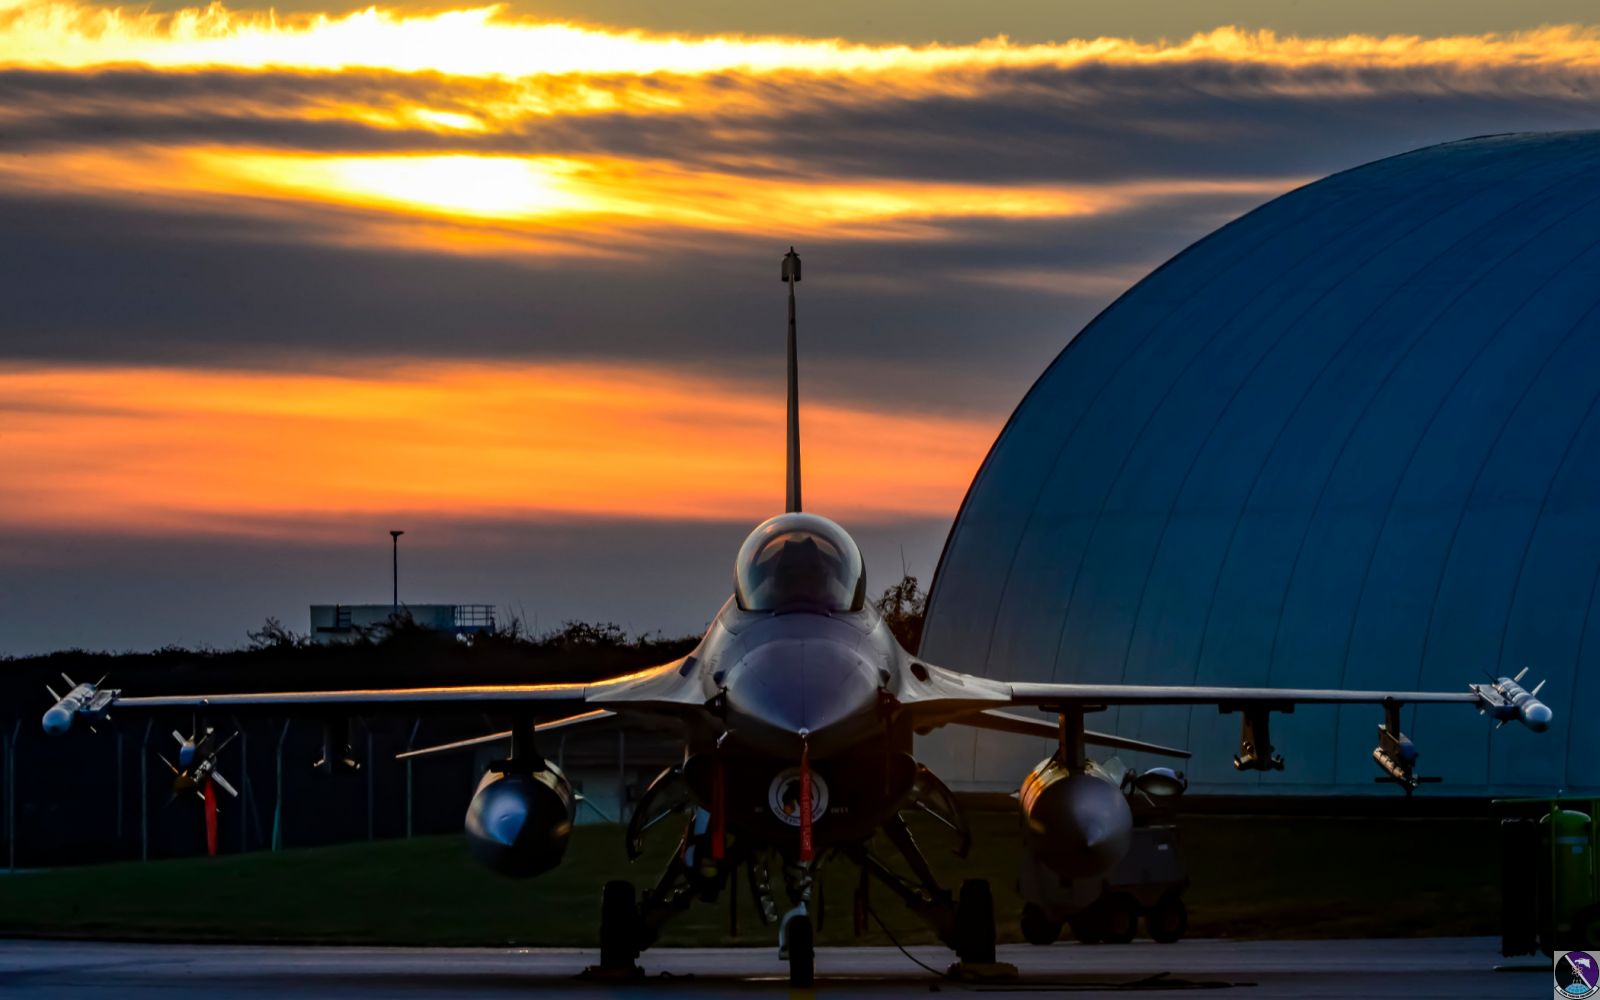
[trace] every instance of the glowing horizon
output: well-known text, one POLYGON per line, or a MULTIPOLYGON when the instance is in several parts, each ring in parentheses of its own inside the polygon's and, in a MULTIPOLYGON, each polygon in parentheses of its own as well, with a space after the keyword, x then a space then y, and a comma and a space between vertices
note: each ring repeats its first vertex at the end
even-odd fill
MULTIPOLYGON (((317 375, 161 368, 0 367, 0 391, 9 412, 0 440, 12 471, 0 495, 0 525, 158 531, 269 533, 363 511, 426 512, 463 519, 544 518, 576 515, 658 519, 758 521, 781 507, 783 399, 732 381, 617 366, 441 363, 426 365, 374 363, 375 374, 317 375)), ((808 493, 823 509, 858 518, 942 514, 954 508, 995 431, 988 420, 879 412, 816 401, 804 409, 808 493), (886 453, 916 460, 883 462, 886 453)))

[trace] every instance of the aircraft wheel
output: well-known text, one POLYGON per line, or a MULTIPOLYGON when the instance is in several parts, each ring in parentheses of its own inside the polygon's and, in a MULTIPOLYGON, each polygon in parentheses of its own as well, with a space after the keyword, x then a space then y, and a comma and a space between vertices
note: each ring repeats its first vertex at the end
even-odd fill
POLYGON ((1020 918, 1020 929, 1025 940, 1034 945, 1045 946, 1055 943, 1059 939, 1063 926, 1061 921, 1051 920, 1042 908, 1035 904, 1029 903, 1024 905, 1020 918))
POLYGON ((1104 941, 1113 944, 1123 944, 1131 942, 1137 934, 1140 911, 1137 901, 1131 896, 1125 893, 1114 893, 1105 902, 1105 926, 1104 941))
POLYGON ((796 987, 810 987, 814 985, 814 954, 815 948, 814 931, 810 916, 806 914, 797 914, 788 921, 785 930, 785 942, 788 953, 790 984, 796 987))
POLYGON ((1106 910, 1106 900, 1102 897, 1089 907, 1070 918, 1068 923, 1073 936, 1080 943, 1090 945, 1102 943, 1105 939, 1107 929, 1106 910))
POLYGON ((1187 929, 1187 911, 1180 895, 1174 891, 1164 895, 1145 915, 1146 926, 1151 938, 1158 943, 1175 943, 1183 937, 1187 929))
POLYGON ((600 937, 600 967, 606 969, 631 969, 639 953, 638 942, 638 914, 633 883, 623 880, 612 880, 605 884, 602 897, 600 937))
POLYGON ((956 951, 960 962, 971 964, 991 964, 995 963, 996 924, 992 892, 989 882, 983 879, 969 879, 963 883, 956 908, 954 934, 956 951))

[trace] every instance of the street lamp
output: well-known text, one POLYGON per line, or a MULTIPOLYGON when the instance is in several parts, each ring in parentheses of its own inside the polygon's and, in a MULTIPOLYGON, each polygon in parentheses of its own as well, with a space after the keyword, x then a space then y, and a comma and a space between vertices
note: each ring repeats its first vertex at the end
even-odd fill
POLYGON ((406 532, 400 530, 390 530, 390 534, 393 542, 393 589, 392 606, 398 609, 398 538, 406 532))

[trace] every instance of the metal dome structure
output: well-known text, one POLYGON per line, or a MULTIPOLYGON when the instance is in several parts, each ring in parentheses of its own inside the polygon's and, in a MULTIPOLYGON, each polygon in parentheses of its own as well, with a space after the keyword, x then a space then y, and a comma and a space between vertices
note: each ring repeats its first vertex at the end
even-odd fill
MULTIPOLYGON (((930 661, 982 674, 1034 680, 1447 689, 1528 665, 1558 717, 1550 732, 1492 731, 1470 713, 1439 706, 1406 709, 1406 728, 1422 751, 1418 771, 1445 779, 1430 794, 1474 795, 1600 789, 1600 729, 1586 720, 1600 687, 1600 269, 1600 132, 1485 137, 1435 146, 1339 173, 1275 199, 1201 240, 1140 281, 1070 342, 1021 402, 975 478, 948 539, 932 592, 922 652, 930 661)), ((1264 775, 1232 771, 1239 721, 1207 708, 1125 709, 1091 717, 1093 727, 1191 748, 1190 785, 1197 792, 1367 793, 1376 790, 1371 754, 1378 712, 1305 706, 1273 727, 1288 770, 1264 775)), ((923 739, 918 753, 965 788, 1006 789, 1047 751, 1037 740, 950 728, 923 739)))

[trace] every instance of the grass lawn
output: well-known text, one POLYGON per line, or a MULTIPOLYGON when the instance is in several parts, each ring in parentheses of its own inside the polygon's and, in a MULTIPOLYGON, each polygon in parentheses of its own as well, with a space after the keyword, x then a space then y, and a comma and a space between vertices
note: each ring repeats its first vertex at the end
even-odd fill
MULTIPOLYGON (((601 884, 609 878, 630 878, 642 887, 654 879, 672 845, 668 836, 658 836, 646 858, 630 866, 617 827, 577 827, 563 866, 533 881, 506 881, 474 865, 460 837, 435 837, 269 853, 86 867, 0 877, 0 935, 99 937, 121 939, 372 944, 594 946, 601 884)), ((1498 934, 1498 853, 1493 819, 1186 816, 1182 824, 1192 883, 1188 897, 1192 937, 1281 938, 1498 934)), ((929 858, 953 888, 964 877, 988 877, 994 885, 1002 941, 1020 941, 1015 875, 1018 824, 1012 814, 974 813, 977 847, 965 862, 951 856, 947 834, 923 824, 916 827, 929 858)), ((667 927, 662 944, 767 944, 776 931, 758 926, 753 905, 741 889, 739 937, 729 934, 727 902, 694 906, 667 927)), ((850 901, 857 874, 842 858, 825 871, 823 944, 852 943, 850 901)), ((903 943, 933 941, 932 935, 886 891, 873 891, 874 907, 903 943)), ((864 943, 888 943, 874 926, 864 943)))

